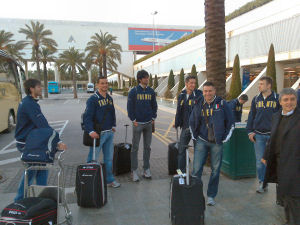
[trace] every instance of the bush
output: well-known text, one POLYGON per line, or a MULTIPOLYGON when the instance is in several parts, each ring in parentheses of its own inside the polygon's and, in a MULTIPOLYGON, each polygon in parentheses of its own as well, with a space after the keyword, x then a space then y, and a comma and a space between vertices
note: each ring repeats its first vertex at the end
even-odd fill
POLYGON ((182 90, 185 86, 184 77, 184 72, 183 67, 180 72, 179 83, 178 85, 177 96, 180 94, 182 90))
POLYGON ((240 95, 242 91, 240 75, 240 66, 239 57, 240 56, 236 55, 234 61, 232 77, 232 79, 229 92, 228 95, 228 99, 231 100, 236 98, 240 95))
POLYGON ((153 81, 152 74, 150 74, 149 82, 149 86, 152 87, 153 85, 153 81))
POLYGON ((167 89, 164 95, 164 97, 168 99, 172 99, 173 97, 173 96, 172 92, 168 89, 167 89))
POLYGON ((196 89, 200 88, 199 87, 198 78, 195 64, 193 64, 191 71, 191 76, 192 76, 196 77, 196 89))
POLYGON ((155 75, 153 89, 155 90, 158 86, 158 80, 157 75, 155 75))

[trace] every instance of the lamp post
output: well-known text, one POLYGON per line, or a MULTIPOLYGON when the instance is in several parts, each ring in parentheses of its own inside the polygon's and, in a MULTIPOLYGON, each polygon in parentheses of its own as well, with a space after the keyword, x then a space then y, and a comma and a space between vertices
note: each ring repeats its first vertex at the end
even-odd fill
POLYGON ((155 50, 155 42, 154 33, 155 25, 154 20, 154 16, 158 14, 158 12, 156 11, 152 12, 151 14, 153 17, 153 43, 152 41, 153 45, 153 53, 155 50))

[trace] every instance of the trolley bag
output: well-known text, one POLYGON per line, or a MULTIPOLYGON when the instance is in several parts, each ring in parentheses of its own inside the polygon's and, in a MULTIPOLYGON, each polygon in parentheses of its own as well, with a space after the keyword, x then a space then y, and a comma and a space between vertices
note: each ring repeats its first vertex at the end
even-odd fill
POLYGON ((132 145, 128 143, 127 142, 127 129, 129 125, 125 124, 127 125, 123 125, 126 127, 125 140, 125 141, 126 142, 117 144, 114 146, 113 165, 113 172, 116 176, 121 174, 128 173, 131 171, 131 153, 132 145))
POLYGON ((178 167, 178 143, 179 145, 178 136, 178 129, 176 129, 176 142, 172 143, 171 142, 168 146, 168 173, 169 175, 173 175, 176 174, 176 171, 178 167))
POLYGON ((189 175, 189 165, 188 148, 186 151, 186 166, 187 164, 186 174, 179 174, 174 176, 171 182, 170 208, 170 214, 172 225, 204 225, 204 221, 205 201, 203 194, 203 185, 201 179, 189 175))
POLYGON ((76 184, 75 189, 77 198, 77 202, 78 206, 90 208, 99 208, 105 205, 107 201, 107 189, 106 176, 105 165, 101 163, 100 164, 95 161, 95 151, 96 139, 94 139, 93 148, 93 161, 94 162, 80 165, 77 167, 76 178, 76 184))
POLYGON ((34 225, 57 224, 57 205, 56 201, 47 198, 35 197, 28 197, 30 198, 25 198, 18 201, 9 205, 2 210, 0 221, 0 225, 11 225, 15 224, 20 225, 34 225))

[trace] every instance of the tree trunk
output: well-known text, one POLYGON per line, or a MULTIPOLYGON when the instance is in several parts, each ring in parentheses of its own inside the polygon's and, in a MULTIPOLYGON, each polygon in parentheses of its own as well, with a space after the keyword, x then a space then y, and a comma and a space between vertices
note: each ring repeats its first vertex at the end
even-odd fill
POLYGON ((99 65, 99 77, 102 77, 103 75, 102 71, 102 67, 103 66, 99 65))
POLYGON ((48 85, 47 70, 47 62, 43 62, 44 68, 44 97, 47 98, 48 98, 48 85))
POLYGON ((207 80, 213 82, 216 88, 217 95, 225 98, 226 92, 226 55, 225 32, 225 13, 224 0, 205 0, 205 31, 206 53, 206 64, 207 80))
POLYGON ((76 71, 75 67, 72 67, 72 74, 73 88, 74 99, 77 99, 78 98, 77 93, 76 77, 76 71))
POLYGON ((107 68, 106 65, 107 67, 106 62, 106 56, 107 55, 103 54, 103 76, 106 77, 107 77, 107 68))

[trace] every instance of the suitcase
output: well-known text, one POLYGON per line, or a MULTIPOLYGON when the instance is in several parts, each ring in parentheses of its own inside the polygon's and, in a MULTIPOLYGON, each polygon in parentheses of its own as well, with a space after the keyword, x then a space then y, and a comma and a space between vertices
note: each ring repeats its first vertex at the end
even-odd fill
POLYGON ((174 176, 171 182, 170 208, 170 216, 172 225, 204 225, 204 221, 205 201, 203 193, 203 185, 201 179, 189 175, 189 163, 188 148, 186 151, 186 163, 187 167, 186 174, 179 174, 174 176))
POLYGON ((168 146, 168 173, 169 175, 173 175, 177 173, 176 171, 178 168, 178 129, 176 129, 176 142, 172 143, 171 142, 168 146))
POLYGON ((93 144, 93 161, 94 162, 80 165, 77 167, 76 178, 76 184, 75 189, 77 198, 77 202, 78 206, 82 207, 93 208, 99 208, 105 205, 107 201, 107 191, 106 174, 105 165, 101 163, 100 164, 95 161, 95 153, 96 139, 94 139, 93 144))
POLYGON ((1 214, 0 225, 35 225, 56 224, 57 222, 57 205, 56 201, 47 198, 35 197, 28 197, 11 204, 4 208, 1 214))
POLYGON ((125 141, 126 142, 117 144, 114 146, 113 165, 113 174, 117 176, 118 175, 128 173, 131 171, 131 153, 132 145, 128 143, 127 142, 127 129, 129 125, 126 124, 125 126, 126 128, 125 141))

